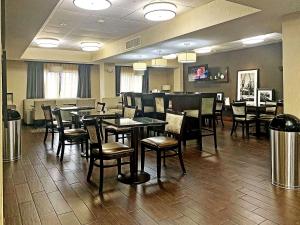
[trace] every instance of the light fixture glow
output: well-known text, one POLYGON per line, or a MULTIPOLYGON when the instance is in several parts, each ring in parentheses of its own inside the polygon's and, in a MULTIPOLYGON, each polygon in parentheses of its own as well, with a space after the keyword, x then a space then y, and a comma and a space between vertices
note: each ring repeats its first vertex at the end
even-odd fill
POLYGON ((177 57, 177 55, 175 54, 170 54, 168 55, 162 56, 163 59, 176 59, 177 57))
POLYGON ((102 43, 94 42, 82 42, 80 45, 82 50, 85 51, 98 51, 103 45, 102 43))
POLYGON ((178 56, 178 62, 181 63, 191 63, 196 62, 196 53, 186 52, 182 52, 184 53, 180 53, 176 56, 178 56))
POLYGON ((246 45, 250 45, 264 42, 265 38, 264 35, 260 35, 260 36, 253 37, 244 39, 242 39, 242 43, 246 45))
POLYGON ((50 38, 39 38, 35 40, 36 43, 39 47, 52 48, 58 47, 59 43, 59 40, 58 39, 50 38))
POLYGON ((167 60, 162 58, 155 58, 157 59, 152 59, 152 67, 166 67, 167 65, 167 60))
POLYGON ((73 4, 77 7, 88 10, 103 10, 109 8, 111 6, 111 2, 107 0, 73 0, 73 4))
POLYGON ((213 50, 212 49, 211 47, 202 47, 204 48, 199 48, 194 50, 195 52, 201 54, 209 53, 213 50))
POLYGON ((144 14, 144 16, 147 20, 156 21, 164 21, 169 20, 175 17, 176 15, 176 11, 177 7, 175 4, 168 2, 152 2, 154 3, 150 3, 144 6, 143 10, 144 14))
POLYGON ((140 62, 136 62, 138 63, 133 63, 133 70, 136 71, 144 71, 148 68, 147 67, 146 63, 140 62))

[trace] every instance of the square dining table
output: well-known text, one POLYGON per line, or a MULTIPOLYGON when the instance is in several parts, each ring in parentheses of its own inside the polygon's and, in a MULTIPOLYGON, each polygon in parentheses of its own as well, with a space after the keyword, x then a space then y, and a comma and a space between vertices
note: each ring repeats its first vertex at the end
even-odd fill
POLYGON ((167 124, 167 122, 165 121, 152 118, 148 117, 137 117, 132 119, 126 118, 106 119, 102 120, 103 123, 114 126, 118 128, 127 128, 129 127, 133 129, 132 145, 134 149, 133 164, 133 170, 131 174, 123 174, 119 175, 118 180, 123 183, 128 184, 139 184, 144 183, 150 180, 150 174, 146 172, 139 171, 138 168, 138 154, 139 144, 138 139, 140 135, 140 128, 144 128, 150 126, 161 126, 167 124))

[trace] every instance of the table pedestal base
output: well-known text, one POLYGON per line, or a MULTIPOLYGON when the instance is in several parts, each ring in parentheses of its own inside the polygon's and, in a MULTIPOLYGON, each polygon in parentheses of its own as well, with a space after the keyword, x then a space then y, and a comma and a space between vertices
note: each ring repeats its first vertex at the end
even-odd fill
POLYGON ((129 174, 122 174, 118 176, 118 180, 123 183, 126 184, 141 184, 146 182, 150 180, 150 174, 149 174, 146 172, 138 171, 137 175, 131 176, 129 172, 129 174))

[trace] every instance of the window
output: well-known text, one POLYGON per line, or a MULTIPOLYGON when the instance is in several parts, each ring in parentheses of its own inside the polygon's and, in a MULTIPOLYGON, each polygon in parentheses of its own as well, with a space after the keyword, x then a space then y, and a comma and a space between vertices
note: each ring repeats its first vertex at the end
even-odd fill
POLYGON ((130 67, 122 67, 120 77, 121 77, 120 82, 120 91, 123 92, 142 92, 143 75, 135 75, 133 69, 130 67))
POLYGON ((73 64, 49 64, 49 63, 44 65, 44 84, 45 98, 76 98, 77 96, 78 82, 78 66, 73 64))

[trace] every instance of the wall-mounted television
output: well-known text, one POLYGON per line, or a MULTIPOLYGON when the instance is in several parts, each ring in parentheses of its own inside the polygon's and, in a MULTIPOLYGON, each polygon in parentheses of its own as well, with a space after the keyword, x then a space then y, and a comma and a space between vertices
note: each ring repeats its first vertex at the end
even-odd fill
POLYGON ((191 83, 192 81, 205 80, 209 80, 208 66, 207 64, 205 65, 192 66, 188 67, 188 79, 191 83))

